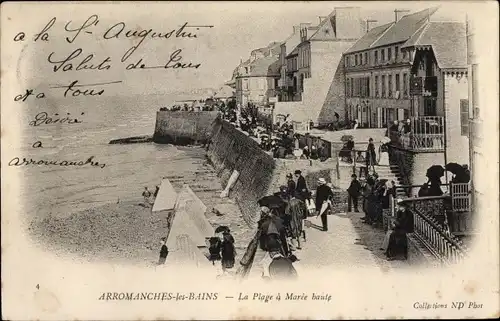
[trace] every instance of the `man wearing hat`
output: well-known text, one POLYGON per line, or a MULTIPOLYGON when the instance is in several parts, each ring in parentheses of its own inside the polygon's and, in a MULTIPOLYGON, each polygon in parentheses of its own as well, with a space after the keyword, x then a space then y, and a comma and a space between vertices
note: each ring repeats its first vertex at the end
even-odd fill
POLYGON ((323 231, 328 231, 328 226, 327 219, 328 209, 327 209, 322 212, 321 211, 323 204, 329 200, 331 198, 333 198, 333 193, 331 189, 331 188, 326 185, 326 180, 323 178, 319 178, 318 182, 318 186, 316 192, 316 208, 318 212, 318 215, 321 215, 321 219, 322 223, 323 231))
POLYGON ((307 187, 305 179, 302 175, 300 170, 296 170, 294 173, 297 181, 296 184, 296 191, 299 193, 300 197, 301 200, 304 201, 306 197, 307 193, 307 187))

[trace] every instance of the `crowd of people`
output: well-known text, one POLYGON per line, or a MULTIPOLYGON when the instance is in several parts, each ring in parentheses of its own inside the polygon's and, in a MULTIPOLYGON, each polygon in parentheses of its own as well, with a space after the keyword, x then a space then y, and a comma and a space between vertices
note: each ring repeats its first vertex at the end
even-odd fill
POLYGON ((309 217, 321 217, 322 226, 318 227, 324 232, 328 232, 328 216, 332 211, 332 206, 334 201, 333 186, 323 178, 318 178, 316 191, 311 191, 308 187, 306 181, 301 171, 297 169, 292 176, 291 172, 286 176, 287 181, 277 192, 258 201, 261 207, 257 233, 250 243, 240 263, 244 267, 251 267, 258 247, 266 253, 261 262, 264 272, 263 276, 273 278, 285 278, 298 276, 292 264, 298 260, 296 250, 301 250, 303 242, 308 239, 304 227, 304 221, 309 217), (273 265, 278 259, 279 263, 273 265))
POLYGON ((355 212, 359 212, 359 208, 358 201, 361 200, 364 217, 361 219, 363 223, 371 225, 377 228, 382 227, 385 219, 387 223, 387 227, 388 231, 381 247, 389 261, 398 258, 407 260, 408 252, 407 233, 413 233, 413 218, 412 213, 406 210, 406 206, 400 198, 398 201, 398 210, 395 216, 391 216, 391 197, 396 198, 395 182, 384 179, 380 179, 375 172, 367 177, 364 182, 360 182, 355 174, 352 175, 351 183, 348 189, 348 212, 351 212, 353 208, 355 212))

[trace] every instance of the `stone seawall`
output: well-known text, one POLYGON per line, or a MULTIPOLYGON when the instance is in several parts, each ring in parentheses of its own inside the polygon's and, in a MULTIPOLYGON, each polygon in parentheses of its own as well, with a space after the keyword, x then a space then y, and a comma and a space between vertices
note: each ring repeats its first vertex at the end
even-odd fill
POLYGON ((212 130, 212 136, 207 155, 214 167, 224 187, 234 170, 239 171, 239 176, 230 193, 230 197, 236 200, 240 208, 246 222, 250 225, 254 225, 259 218, 259 207, 256 201, 267 194, 270 187, 276 167, 276 164, 273 158, 259 147, 258 143, 226 121, 217 118, 213 123, 212 130))
POLYGON ((212 124, 219 112, 199 111, 157 111, 155 130, 153 137, 154 143, 167 144, 184 145, 201 143, 202 144, 208 141, 210 137, 212 128, 212 124))

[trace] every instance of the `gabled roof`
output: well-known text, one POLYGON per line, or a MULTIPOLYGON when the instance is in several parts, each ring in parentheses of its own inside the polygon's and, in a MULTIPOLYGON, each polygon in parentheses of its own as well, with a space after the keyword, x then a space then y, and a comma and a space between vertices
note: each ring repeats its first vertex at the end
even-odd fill
POLYGON ((251 68, 248 76, 254 76, 252 77, 259 76, 264 77, 278 75, 280 74, 280 66, 279 61, 277 56, 269 56, 267 57, 259 58, 249 64, 251 68))
POLYGON ((430 22, 413 35, 401 48, 416 47, 432 47, 435 56, 438 64, 439 68, 443 69, 456 68, 467 68, 467 55, 466 32, 465 23, 457 22, 430 22))
POLYGON ((335 38, 334 27, 333 27, 335 23, 334 18, 335 20, 335 11, 334 11, 327 17, 317 26, 317 30, 309 37, 309 39, 314 40, 334 40, 335 38))
POLYGON ((390 29, 377 40, 371 47, 378 47, 402 42, 406 41, 416 32, 424 25, 429 21, 428 19, 438 10, 438 6, 433 8, 428 8, 418 12, 404 16, 390 27, 390 29))
POLYGON ((371 47, 371 46, 386 30, 394 24, 394 22, 393 22, 386 24, 373 28, 370 30, 361 38, 348 50, 347 49, 346 53, 351 53, 359 51, 365 50, 371 47))

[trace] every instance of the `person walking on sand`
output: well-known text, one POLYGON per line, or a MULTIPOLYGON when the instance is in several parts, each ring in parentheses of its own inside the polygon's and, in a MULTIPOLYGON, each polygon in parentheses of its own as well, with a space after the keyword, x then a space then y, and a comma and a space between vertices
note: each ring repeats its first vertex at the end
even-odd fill
POLYGON ((162 265, 165 264, 168 253, 169 253, 168 248, 166 245, 167 238, 166 237, 162 237, 161 240, 161 247, 160 254, 159 258, 158 265, 162 265))
POLYGON ((149 207, 150 203, 150 198, 152 194, 151 193, 148 189, 149 188, 145 187, 143 192, 142 195, 144 198, 144 205, 147 207, 149 207))

